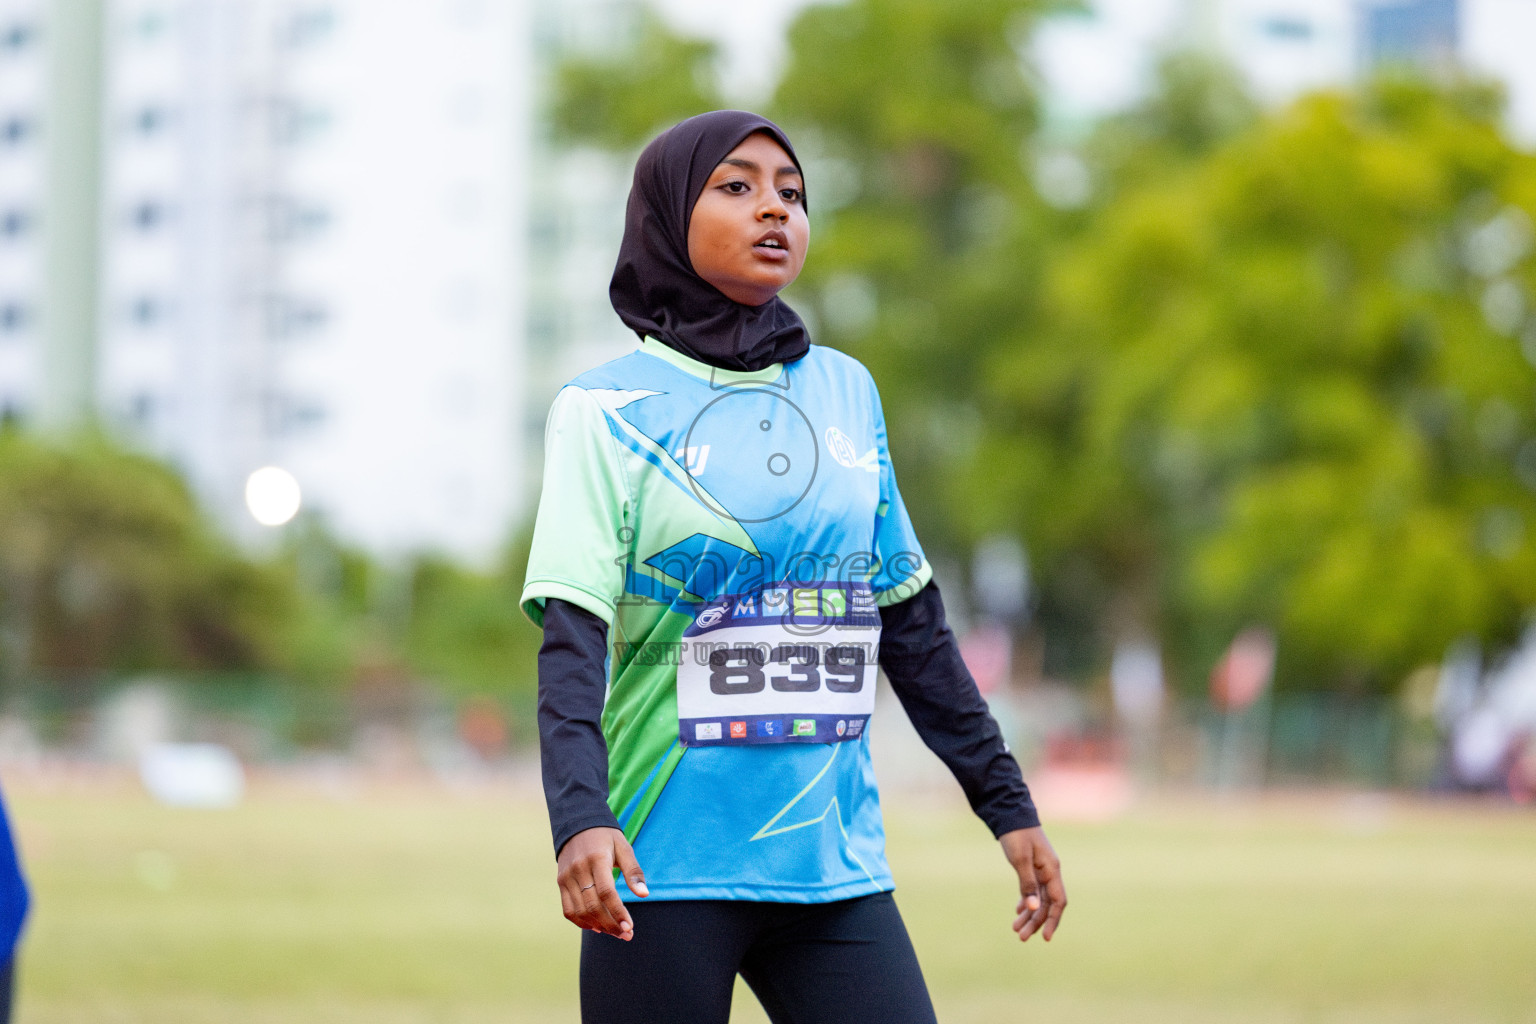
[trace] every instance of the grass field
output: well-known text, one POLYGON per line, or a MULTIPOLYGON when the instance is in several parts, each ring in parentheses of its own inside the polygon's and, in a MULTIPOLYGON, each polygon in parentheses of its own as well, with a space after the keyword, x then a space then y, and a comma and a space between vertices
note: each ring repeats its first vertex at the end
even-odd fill
MULTIPOLYGON (((980 825, 956 807, 892 795, 887 802, 897 892, 944 1021, 1160 1022, 1536 1022, 1536 813, 1500 806, 1448 806, 1334 796, 1274 797, 1255 802, 1155 800, 1110 823, 1055 825, 1051 833, 1064 862, 1072 906, 1055 943, 1018 945, 1007 926, 1013 898, 1008 870, 980 825)), ((21 958, 19 1024, 296 1024, 373 1024, 574 1021, 577 933, 560 919, 542 810, 534 794, 508 786, 457 792, 410 786, 367 786, 332 794, 290 783, 257 782, 243 807, 225 812, 178 811, 154 805, 126 780, 62 786, 7 779, 9 800, 33 883, 36 906, 21 958)), ((735 1021, 764 1020, 747 990, 739 988, 735 1021)))

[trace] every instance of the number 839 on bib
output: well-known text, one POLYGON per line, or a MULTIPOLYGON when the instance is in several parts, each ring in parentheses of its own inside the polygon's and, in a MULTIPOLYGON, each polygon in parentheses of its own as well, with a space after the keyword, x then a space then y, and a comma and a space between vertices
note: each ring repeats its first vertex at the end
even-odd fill
POLYGON ((873 711, 880 619, 866 584, 823 584, 769 588, 757 594, 735 595, 706 604, 686 631, 677 680, 680 742, 688 746, 756 744, 792 742, 828 743, 860 738, 873 711))

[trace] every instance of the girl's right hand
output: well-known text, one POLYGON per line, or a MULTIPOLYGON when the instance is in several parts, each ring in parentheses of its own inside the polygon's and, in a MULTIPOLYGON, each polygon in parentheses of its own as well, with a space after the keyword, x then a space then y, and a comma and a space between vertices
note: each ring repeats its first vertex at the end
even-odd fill
POLYGON ((1067 903, 1067 899, 1062 880, 1060 861, 1041 828, 1036 827, 1011 831, 998 837, 1004 853, 1018 875, 1020 894, 1012 927, 1021 941, 1026 941, 1039 930, 1046 943, 1054 936, 1067 903))
POLYGON ((617 893, 613 873, 615 865, 621 870, 631 891, 641 898, 648 896, 644 875, 623 832, 612 827, 596 827, 579 832, 564 844, 557 859, 557 876, 564 917, 579 927, 610 935, 628 942, 634 935, 634 926, 630 914, 617 893))

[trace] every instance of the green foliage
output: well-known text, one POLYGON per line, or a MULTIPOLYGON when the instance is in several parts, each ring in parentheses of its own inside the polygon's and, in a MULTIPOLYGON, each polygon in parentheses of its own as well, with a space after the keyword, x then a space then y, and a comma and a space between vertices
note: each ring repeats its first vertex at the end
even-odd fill
MULTIPOLYGON (((362 550, 347 546, 326 530, 321 522, 306 511, 284 529, 284 544, 274 560, 295 581, 303 608, 287 638, 291 670, 309 682, 337 688, 345 687, 356 675, 358 662, 382 651, 392 652, 388 630, 379 623, 380 590, 384 589, 382 568, 362 550)), ((398 655, 385 653, 384 660, 398 663, 398 655)))
MULTIPOLYGON (((1045 329, 997 350, 990 375, 998 402, 1011 407, 1018 432, 990 439, 994 456, 1016 441, 1039 470, 1014 475, 1012 491, 1051 588, 1085 572, 1095 581, 1086 591, 1124 618, 1110 627, 1150 627, 1171 640, 1188 668, 1209 664, 1217 647, 1245 622, 1266 621, 1280 629, 1283 680, 1294 685, 1392 686, 1461 635, 1507 643, 1536 597, 1535 417, 1529 407, 1536 375, 1521 349, 1522 311, 1536 281, 1528 244, 1499 241, 1528 235, 1536 197, 1536 162, 1502 140, 1479 95, 1386 81, 1357 97, 1309 97, 1163 179, 1133 187, 1105 207, 1086 234, 1066 247, 1051 273, 1045 329)), ((990 483, 974 469, 973 495, 990 483)))
POLYGON ((1155 87, 1148 99, 1128 112, 1106 118, 1084 147, 1095 171, 1101 199, 1157 178, 1166 178, 1171 169, 1203 158, 1232 137, 1250 128, 1260 118, 1260 111, 1235 69, 1208 54, 1176 52, 1161 60, 1155 87))
POLYGON ((0 430, 0 675, 120 674, 147 671, 264 671, 327 687, 345 688, 369 672, 429 680, 455 692, 531 698, 540 632, 523 617, 517 602, 527 556, 525 540, 514 544, 494 569, 479 573, 429 555, 395 570, 340 542, 312 518, 302 517, 285 530, 284 546, 270 558, 256 559, 238 552, 205 521, 183 481, 169 467, 95 437, 60 443, 0 430))
POLYGON ((716 46, 671 32, 654 14, 643 14, 637 38, 619 59, 587 58, 568 61, 559 69, 555 92, 553 119, 558 135, 567 141, 592 144, 623 152, 637 148, 675 121, 721 106, 715 83, 716 46))
POLYGON ((412 668, 460 693, 521 697, 526 702, 536 690, 536 662, 542 634, 522 613, 519 602, 528 556, 528 537, 524 537, 511 546, 499 564, 489 572, 475 572, 439 558, 424 558, 415 563, 411 575, 412 614, 404 645, 412 668))
POLYGON ((10 430, 0 432, 0 619, 4 624, 3 665, 8 671, 91 672, 147 669, 238 669, 287 667, 284 637, 297 621, 298 603, 291 581, 279 568, 247 562, 218 539, 203 521, 183 483, 166 467, 93 437, 67 445, 40 442, 10 430))
POLYGON ((975 538, 968 511, 950 498, 954 464, 971 456, 986 412, 977 401, 979 358, 1013 325, 1032 318, 1051 213, 1037 199, 1028 175, 1030 141, 1038 123, 1037 101, 1019 50, 1038 15, 1057 5, 1023 0, 936 4, 913 0, 858 0, 806 9, 790 31, 791 57, 773 105, 808 157, 808 195, 814 223, 813 253, 790 301, 815 315, 821 341, 849 351, 867 364, 881 388, 892 449, 920 535, 933 550, 957 552, 975 538))

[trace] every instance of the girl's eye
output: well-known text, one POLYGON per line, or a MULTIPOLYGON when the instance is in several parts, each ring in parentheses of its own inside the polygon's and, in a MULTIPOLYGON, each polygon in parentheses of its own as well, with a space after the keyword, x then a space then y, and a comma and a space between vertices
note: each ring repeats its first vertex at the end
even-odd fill
POLYGON ((740 194, 746 191, 748 187, 745 182, 737 181, 730 181, 721 186, 733 194, 740 194))
POLYGON ((793 188, 780 189, 780 196, 787 202, 797 203, 803 198, 803 192, 801 189, 793 188))

